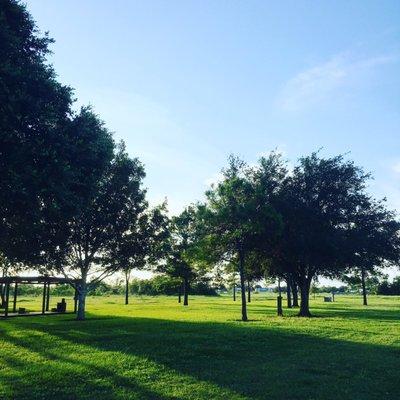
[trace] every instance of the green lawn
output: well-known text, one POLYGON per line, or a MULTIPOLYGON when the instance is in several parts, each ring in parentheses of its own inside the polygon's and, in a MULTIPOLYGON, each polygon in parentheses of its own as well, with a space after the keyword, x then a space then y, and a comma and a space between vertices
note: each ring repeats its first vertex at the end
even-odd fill
MULTIPOLYGON (((178 305, 175 298, 165 297, 132 298, 129 306, 122 305, 122 297, 89 298, 88 303, 88 319, 84 322, 74 321, 72 315, 23 318, 0 319, 0 399, 170 399, 214 399, 332 399, 337 400, 400 399, 400 297, 370 297, 369 307, 361 307, 361 297, 337 296, 336 303, 323 303, 321 296, 311 302, 315 318, 305 319, 294 317, 295 310, 284 310, 285 318, 275 317, 275 301, 255 294, 249 308, 250 322, 240 322, 240 304, 227 297, 214 298, 192 297, 188 308, 178 305)), ((41 298, 20 303, 29 308, 35 303, 38 310, 41 298)))

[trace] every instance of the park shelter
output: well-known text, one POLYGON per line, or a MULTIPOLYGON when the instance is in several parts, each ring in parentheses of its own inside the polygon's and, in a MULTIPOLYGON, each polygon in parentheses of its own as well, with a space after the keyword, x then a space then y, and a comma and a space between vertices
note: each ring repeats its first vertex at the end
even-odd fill
POLYGON ((80 284, 80 280, 64 278, 45 276, 29 277, 13 276, 11 277, 6 277, 0 278, 0 285, 4 285, 5 291, 4 313, 0 314, 0 317, 4 318, 18 316, 48 315, 66 313, 77 313, 78 287, 80 284), (42 301, 42 307, 41 312, 21 313, 17 311, 17 306, 18 286, 24 284, 34 284, 43 286, 42 301), (57 285, 60 284, 70 284, 75 290, 73 311, 52 311, 49 306, 50 300, 50 285, 57 285), (14 286, 13 297, 10 302, 10 288, 14 286))

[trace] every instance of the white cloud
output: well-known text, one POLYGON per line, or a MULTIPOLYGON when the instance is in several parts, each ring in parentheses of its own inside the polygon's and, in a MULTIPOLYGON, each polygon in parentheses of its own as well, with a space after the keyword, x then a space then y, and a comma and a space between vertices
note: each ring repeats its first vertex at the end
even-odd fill
POLYGON ((400 161, 396 163, 395 163, 392 168, 392 169, 396 174, 400 174, 400 161))
POLYGON ((351 83, 358 78, 364 73, 371 71, 380 65, 384 65, 398 60, 398 57, 393 55, 385 55, 362 59, 356 59, 348 54, 340 54, 321 64, 314 66, 299 73, 284 84, 278 96, 277 102, 279 107, 286 111, 298 111, 315 105, 325 100, 334 95, 337 90, 351 83))

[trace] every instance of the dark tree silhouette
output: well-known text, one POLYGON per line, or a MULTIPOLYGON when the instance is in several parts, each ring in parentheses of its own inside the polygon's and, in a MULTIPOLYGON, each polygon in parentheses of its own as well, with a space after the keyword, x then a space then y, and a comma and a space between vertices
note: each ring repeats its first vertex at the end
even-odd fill
POLYGON ((41 37, 31 17, 22 3, 11 0, 1 0, 0 5, 0 196, 0 250, 12 261, 22 261, 27 264, 41 263, 46 256, 56 257, 58 249, 63 246, 65 221, 75 210, 76 199, 79 195, 74 186, 76 179, 75 162, 79 149, 74 146, 74 138, 70 136, 66 127, 70 121, 71 111, 71 89, 57 82, 54 70, 46 61, 52 41, 46 34, 41 37))
POLYGON ((323 159, 314 152, 311 156, 302 158, 291 175, 286 178, 281 188, 277 209, 281 214, 284 221, 284 228, 282 238, 279 244, 278 263, 284 273, 289 273, 300 290, 301 301, 299 316, 310 316, 309 303, 310 284, 313 278, 319 275, 330 277, 339 277, 352 263, 354 252, 356 248, 350 237, 351 227, 355 220, 356 211, 365 200, 365 183, 369 175, 364 173, 361 168, 356 167, 353 162, 344 160, 342 156, 323 159))
POLYGON ((396 221, 394 213, 386 209, 384 200, 377 202, 370 198, 366 198, 363 203, 358 206, 354 214, 349 233, 351 238, 350 242, 352 247, 353 255, 353 260, 351 264, 350 273, 353 273, 355 280, 358 276, 361 285, 363 298, 363 305, 367 305, 367 293, 366 282, 369 276, 378 276, 382 267, 399 264, 400 256, 400 223, 396 221))

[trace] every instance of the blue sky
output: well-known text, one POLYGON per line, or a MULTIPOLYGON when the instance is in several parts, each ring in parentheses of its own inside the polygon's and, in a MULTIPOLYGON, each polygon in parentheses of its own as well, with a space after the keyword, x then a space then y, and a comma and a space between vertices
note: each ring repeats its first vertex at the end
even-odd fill
POLYGON ((215 1, 27 0, 27 6, 42 31, 48 30, 56 42, 52 47, 54 54, 51 58, 61 81, 75 88, 78 104, 91 104, 117 137, 125 140, 129 153, 140 158, 146 166, 146 183, 152 203, 161 202, 166 195, 172 212, 177 212, 190 202, 201 199, 208 184, 216 179, 229 153, 236 153, 252 164, 262 154, 278 147, 291 161, 322 147, 324 156, 345 153, 376 176, 369 189, 379 197, 387 196, 390 207, 400 208, 400 1, 215 1))

